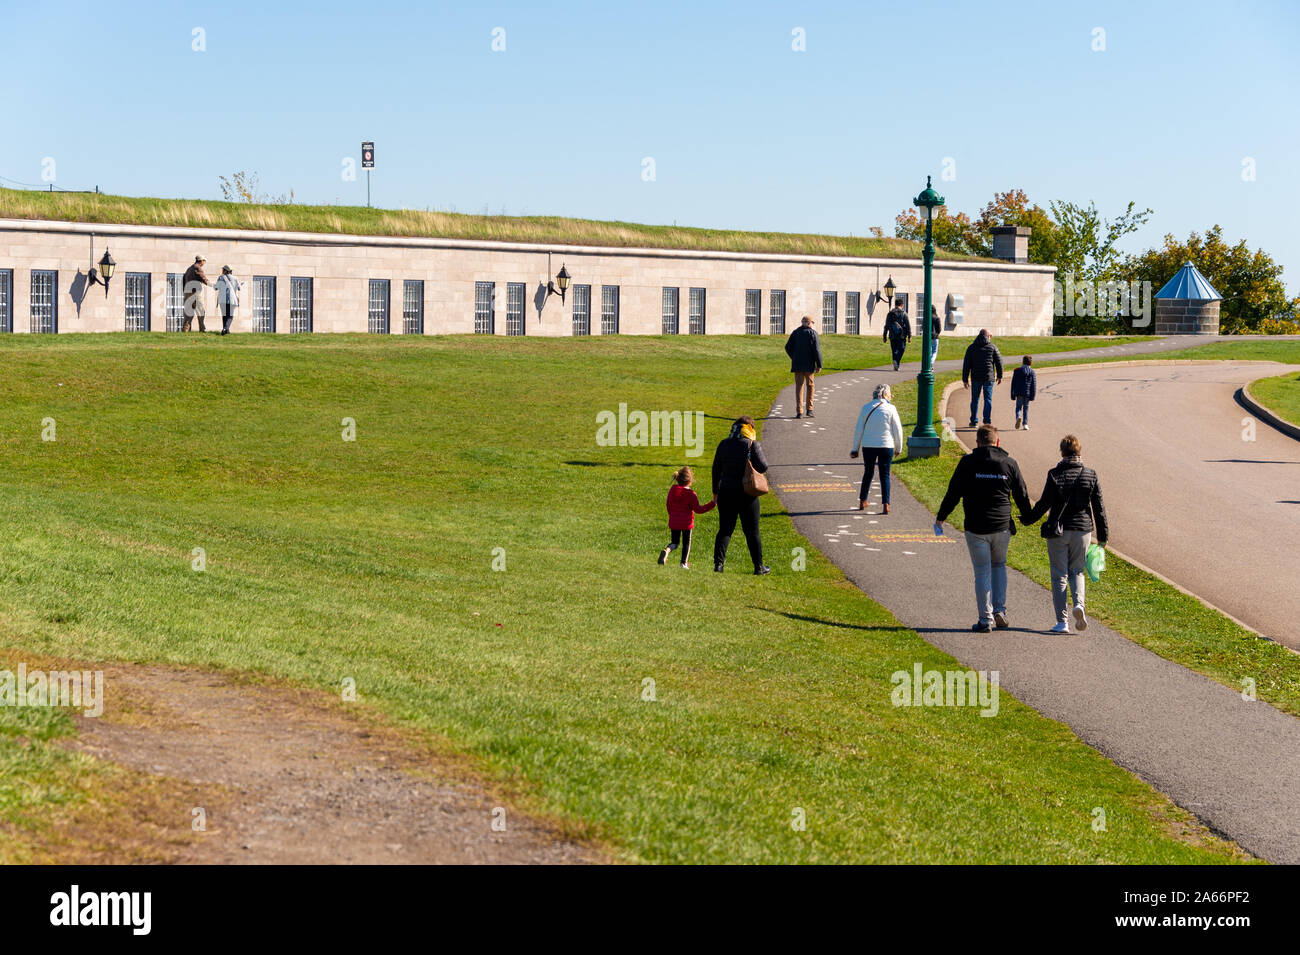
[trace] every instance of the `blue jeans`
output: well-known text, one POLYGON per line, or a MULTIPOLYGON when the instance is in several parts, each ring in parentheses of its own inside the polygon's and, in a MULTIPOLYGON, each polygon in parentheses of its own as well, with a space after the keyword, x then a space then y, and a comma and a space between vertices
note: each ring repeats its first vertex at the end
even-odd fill
POLYGON ((936 337, 931 339, 931 366, 936 362, 939 349, 939 339, 936 337))
POLYGON ((978 534, 967 531, 965 537, 974 571, 975 593, 980 622, 993 625, 993 613, 1006 613, 1007 575, 1006 565, 1010 534, 1008 530, 994 533, 978 534))
POLYGON ((981 393, 984 399, 983 423, 991 423, 992 405, 992 398, 994 385, 994 381, 978 382, 971 381, 971 393, 970 418, 972 422, 976 422, 981 393))
POLYGON ((894 449, 888 448, 862 447, 861 452, 864 465, 864 475, 862 480, 859 498, 863 503, 867 500, 875 468, 878 466, 882 491, 882 504, 890 504, 890 471, 894 449))
POLYGON ((1028 411, 1030 399, 1024 396, 1020 396, 1015 399, 1015 411, 1017 419, 1020 419, 1024 424, 1028 424, 1028 411))
POLYGON ((1054 609, 1057 621, 1065 624, 1068 620, 1069 608, 1068 599, 1072 590, 1075 606, 1083 607, 1085 603, 1085 583, 1086 555, 1091 539, 1091 532, 1071 531, 1067 530, 1060 537, 1047 539, 1047 543, 1054 609))

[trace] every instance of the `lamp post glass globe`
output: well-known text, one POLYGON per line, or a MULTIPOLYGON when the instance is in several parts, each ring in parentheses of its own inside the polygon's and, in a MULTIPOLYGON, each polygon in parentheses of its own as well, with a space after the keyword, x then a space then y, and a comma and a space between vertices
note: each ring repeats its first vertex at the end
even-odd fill
POLYGON ((557 274, 556 279, 558 287, 562 293, 566 291, 569 286, 571 277, 563 263, 561 269, 557 274))
POLYGON ((99 264, 99 274, 105 280, 109 280, 113 275, 116 263, 107 249, 99 264))
POLYGON ((890 276, 884 286, 885 300, 892 305, 893 301, 894 293, 897 287, 890 276))

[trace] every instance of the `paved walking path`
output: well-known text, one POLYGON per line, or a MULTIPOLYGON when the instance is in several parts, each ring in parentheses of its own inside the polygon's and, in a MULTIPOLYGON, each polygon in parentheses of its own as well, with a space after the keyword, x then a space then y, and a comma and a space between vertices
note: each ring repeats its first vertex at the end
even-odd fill
MULTIPOLYGON (((1013 629, 980 636, 968 630, 976 618, 971 568, 964 544, 951 528, 943 539, 932 536, 932 515, 894 480, 891 516, 880 516, 878 484, 867 513, 856 510, 862 465, 847 458, 857 413, 877 383, 912 379, 916 368, 900 371, 874 369, 824 376, 818 381, 817 418, 794 421, 792 386, 780 393, 762 430, 773 486, 799 531, 831 558, 856 585, 931 643, 973 669, 999 670, 1002 688, 1044 714, 1068 724, 1083 740, 1120 765, 1135 772, 1215 829, 1260 857, 1279 863, 1300 863, 1300 721, 1261 702, 1244 702, 1237 692, 1150 653, 1095 621, 1084 634, 1062 637, 1044 632, 1053 622, 1050 593, 1021 574, 1009 569, 1008 602, 1013 629)), ((1133 355, 1187 345, 1159 340, 1104 352, 1133 355)))
MULTIPOLYGON (((1300 644, 1300 526, 1300 442, 1258 421, 1251 429, 1242 420, 1251 416, 1233 399, 1238 388, 1260 377, 1300 372, 1300 365, 1248 362, 1217 362, 1205 365, 1117 366, 1075 371, 1040 371, 1037 400, 1031 404, 1031 431, 1014 431, 1014 407, 1009 398, 1009 374, 995 391, 994 418, 1004 446, 1020 463, 1036 500, 1046 471, 1059 461, 1059 439, 1068 432, 1081 437, 1085 462, 1099 473, 1111 523, 1113 547, 1292 649, 1300 644), (1283 586, 1277 573, 1290 571, 1290 580, 1283 586)), ((957 419, 961 431, 968 419, 968 391, 953 393, 946 414, 957 419)), ((962 438, 973 446, 973 433, 962 438)))

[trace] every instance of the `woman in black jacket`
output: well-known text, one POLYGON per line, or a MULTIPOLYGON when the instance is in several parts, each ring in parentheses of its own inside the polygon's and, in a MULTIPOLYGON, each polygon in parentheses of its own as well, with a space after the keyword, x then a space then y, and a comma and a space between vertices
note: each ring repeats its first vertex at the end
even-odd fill
POLYGON ((766 473, 769 465, 756 438, 753 418, 746 415, 735 420, 728 437, 718 444, 712 466, 712 489, 717 501, 719 525, 715 541, 714 556, 715 572, 722 572, 737 518, 740 520, 756 575, 770 574, 770 568, 763 563, 762 545, 759 529, 759 501, 743 489, 747 462, 753 465, 755 472, 766 473))
POLYGON ((1085 559, 1094 529, 1098 544, 1104 547, 1108 539, 1108 522, 1098 478, 1095 471, 1083 465, 1080 457, 1081 443, 1075 435, 1067 435, 1060 442, 1061 461, 1049 471, 1042 496, 1022 522, 1030 524, 1047 515, 1041 534, 1047 540, 1054 607, 1057 621, 1051 633, 1069 633, 1068 618, 1067 589, 1073 592, 1074 602, 1072 612, 1077 632, 1086 630, 1088 623, 1084 608, 1085 588, 1085 559))

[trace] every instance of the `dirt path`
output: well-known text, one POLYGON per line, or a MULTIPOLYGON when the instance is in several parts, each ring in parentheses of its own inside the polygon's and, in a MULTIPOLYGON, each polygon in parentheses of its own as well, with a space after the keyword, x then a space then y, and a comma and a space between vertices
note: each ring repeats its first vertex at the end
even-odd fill
POLYGON ((606 861, 598 851, 490 798, 482 786, 464 780, 467 774, 414 745, 395 730, 377 725, 317 692, 242 683, 224 674, 159 667, 105 667, 106 703, 101 718, 77 717, 79 736, 67 746, 108 761, 173 781, 193 805, 154 809, 174 818, 152 819, 160 840, 180 846, 175 861, 200 864, 587 863, 606 861), (192 832, 193 808, 204 809, 207 831, 192 832), (493 831, 494 816, 504 816, 505 831, 493 831))

